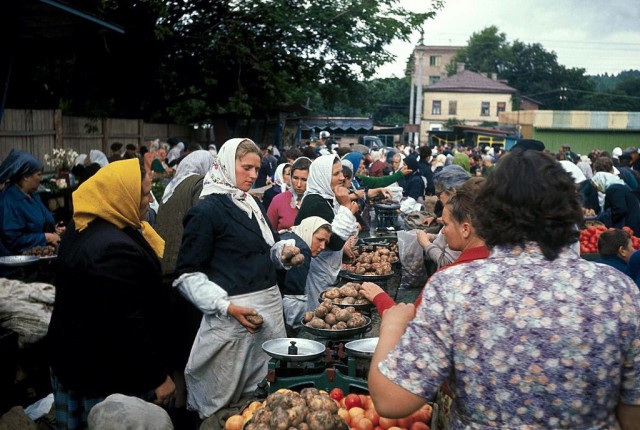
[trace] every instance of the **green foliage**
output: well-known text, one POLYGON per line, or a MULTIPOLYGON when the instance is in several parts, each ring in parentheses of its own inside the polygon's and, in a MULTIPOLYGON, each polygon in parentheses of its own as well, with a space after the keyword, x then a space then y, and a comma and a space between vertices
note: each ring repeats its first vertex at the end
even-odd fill
POLYGON ((465 121, 454 117, 448 119, 444 122, 443 126, 445 130, 453 130, 454 127, 460 125, 464 125, 465 121))

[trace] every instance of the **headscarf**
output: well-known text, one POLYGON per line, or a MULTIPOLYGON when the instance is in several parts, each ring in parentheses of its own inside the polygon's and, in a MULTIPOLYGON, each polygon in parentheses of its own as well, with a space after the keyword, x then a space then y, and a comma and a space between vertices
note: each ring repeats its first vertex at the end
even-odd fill
POLYGON ((287 166, 291 166, 291 164, 287 163, 280 163, 276 168, 274 175, 274 183, 280 187, 281 192, 283 192, 287 190, 287 186, 285 182, 284 183, 284 178, 283 174, 284 170, 287 166))
POLYGON ((109 164, 108 158, 106 156, 102 151, 93 149, 95 150, 90 150, 89 157, 91 163, 97 163, 101 168, 104 167, 109 164))
POLYGON ((571 161, 565 160, 560 160, 559 163, 563 166, 564 170, 570 173, 575 183, 579 184, 583 182, 587 179, 580 168, 575 164, 571 161))
POLYGON ((354 151, 355 152, 350 152, 346 154, 343 156, 343 160, 347 160, 351 162, 352 166, 353 174, 354 178, 357 173, 362 162, 363 156, 360 152, 354 151))
POLYGON ((0 166, 0 184, 3 184, 8 181, 15 182, 21 178, 28 176, 43 170, 43 164, 35 157, 31 154, 17 149, 12 149, 7 157, 0 166))
POLYGON ((465 169, 466 171, 470 172, 470 159, 466 153, 462 152, 458 152, 454 157, 452 164, 459 165, 465 169))
POLYGON ((326 225, 330 225, 332 224, 322 218, 317 216, 311 216, 301 221, 299 225, 293 226, 289 229, 298 236, 310 247, 312 246, 313 235, 321 226, 326 225))
POLYGON ((237 186, 235 170, 236 162, 236 154, 238 146, 244 141, 248 141, 255 144, 251 139, 245 138, 235 138, 227 141, 223 144, 211 168, 204 178, 202 191, 200 197, 201 198, 211 194, 224 194, 229 195, 235 205, 248 215, 250 219, 255 215, 264 238, 269 245, 273 245, 275 242, 272 232, 254 198, 247 192, 240 190, 237 186))
POLYGON ((319 195, 325 199, 332 201, 332 207, 335 213, 337 210, 339 205, 335 197, 334 191, 331 187, 331 182, 334 162, 339 159, 334 153, 317 157, 310 165, 306 191, 303 198, 310 194, 315 194, 319 195))
POLYGON ((170 149, 167 155, 167 160, 169 163, 176 159, 180 158, 182 150, 183 151, 185 147, 185 146, 183 142, 178 142, 174 147, 170 149))
POLYGON ((83 231, 95 218, 100 218, 114 225, 120 229, 131 227, 140 230, 144 238, 160 259, 164 252, 164 241, 151 226, 147 221, 140 221, 141 183, 140 165, 138 159, 127 159, 114 163, 110 163, 84 182, 80 186, 72 195, 74 211, 73 218, 77 231, 83 231))
POLYGON ((435 171, 439 167, 441 167, 445 165, 446 161, 446 156, 443 154, 438 154, 432 162, 432 171, 435 171))
POLYGON ((576 164, 578 168, 582 171, 586 178, 587 179, 591 179, 593 176, 593 171, 591 167, 591 160, 585 155, 580 156, 580 161, 576 164))
POLYGON ((213 164, 214 156, 209 151, 203 150, 198 150, 188 154, 178 165, 176 170, 176 174, 166 187, 162 199, 162 204, 166 203, 180 183, 190 176, 197 175, 205 176, 213 164))
POLYGON ((617 184, 626 184, 621 178, 614 174, 606 172, 601 171, 594 174, 591 180, 593 181, 597 188, 600 193, 605 193, 608 188, 612 185, 617 184))
POLYGON ((84 165, 84 162, 87 156, 87 154, 83 153, 77 156, 74 161, 74 167, 80 165, 84 165))
POLYGON ((417 159, 414 157, 407 157, 403 160, 405 164, 406 164, 408 168, 412 170, 413 174, 417 173, 419 169, 419 165, 417 159))

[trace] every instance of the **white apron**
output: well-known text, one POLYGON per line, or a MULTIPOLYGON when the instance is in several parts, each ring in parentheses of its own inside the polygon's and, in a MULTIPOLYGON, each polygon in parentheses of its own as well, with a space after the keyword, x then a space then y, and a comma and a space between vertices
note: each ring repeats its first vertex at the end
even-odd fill
POLYGON ((325 249, 316 257, 311 259, 310 267, 305 288, 307 295, 307 311, 314 311, 320 304, 319 300, 321 293, 331 286, 336 284, 342 264, 342 260, 343 250, 335 251, 325 249))
POLYGON ((263 317, 264 322, 260 331, 254 334, 249 333, 235 318, 204 315, 185 370, 185 376, 188 392, 187 405, 188 409, 198 411, 200 418, 205 419, 230 404, 238 401, 243 394, 252 393, 260 382, 267 376, 269 356, 260 347, 265 341, 286 336, 283 318, 283 310, 282 301, 278 287, 274 286, 266 290, 229 297, 234 305, 253 308, 263 317))

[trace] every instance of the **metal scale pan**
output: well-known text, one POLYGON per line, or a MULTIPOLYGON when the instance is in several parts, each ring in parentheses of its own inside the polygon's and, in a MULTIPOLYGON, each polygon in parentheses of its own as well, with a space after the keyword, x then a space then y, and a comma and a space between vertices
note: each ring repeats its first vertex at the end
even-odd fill
POLYGON ((368 338, 351 341, 345 344, 345 350, 348 356, 352 356, 358 358, 365 358, 370 359, 373 355, 379 339, 378 337, 371 337, 373 338, 368 338))
POLYGON ((262 348, 267 354, 273 358, 285 361, 311 361, 320 357, 325 351, 325 346, 321 343, 313 340, 297 338, 276 338, 263 343, 262 348))

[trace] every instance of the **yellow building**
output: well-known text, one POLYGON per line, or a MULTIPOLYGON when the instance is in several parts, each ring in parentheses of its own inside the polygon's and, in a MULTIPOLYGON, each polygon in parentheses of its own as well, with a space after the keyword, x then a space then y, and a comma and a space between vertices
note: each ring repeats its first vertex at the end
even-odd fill
POLYGON ((477 126, 487 122, 498 122, 500 113, 512 111, 512 99, 517 90, 498 80, 495 74, 490 77, 461 68, 455 75, 442 79, 424 89, 422 115, 420 127, 420 142, 428 142, 428 132, 434 130, 442 130, 446 121, 453 119, 462 120, 466 126, 477 126))

